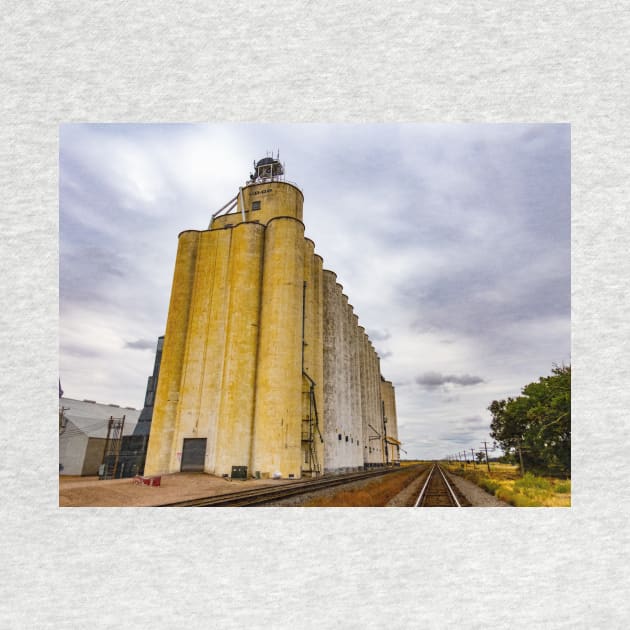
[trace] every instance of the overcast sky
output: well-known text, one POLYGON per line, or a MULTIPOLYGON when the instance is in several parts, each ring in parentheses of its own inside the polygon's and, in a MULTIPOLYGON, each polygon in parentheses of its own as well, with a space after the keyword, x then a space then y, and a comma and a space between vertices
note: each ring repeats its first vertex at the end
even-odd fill
POLYGON ((287 179, 304 191, 304 224, 327 268, 334 271, 379 353, 383 376, 395 384, 400 438, 409 457, 437 458, 475 447, 489 440, 490 401, 519 394, 522 386, 550 373, 553 364, 570 364, 570 125, 410 125, 391 124, 194 125, 70 125, 60 127, 60 378, 66 396, 141 408, 158 336, 164 332, 179 231, 207 228, 211 215, 233 197, 252 171, 252 162, 279 148, 287 179))

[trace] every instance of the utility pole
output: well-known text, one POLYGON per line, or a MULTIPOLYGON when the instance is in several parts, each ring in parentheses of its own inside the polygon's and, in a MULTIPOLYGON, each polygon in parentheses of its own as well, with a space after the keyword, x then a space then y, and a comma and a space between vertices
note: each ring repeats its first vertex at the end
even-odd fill
POLYGON ((70 410, 70 408, 61 406, 59 409, 59 434, 61 435, 65 430, 67 423, 67 419, 65 416, 64 412, 70 410))
POLYGON ((474 450, 475 449, 471 448, 471 457, 473 465, 473 468, 477 467, 476 466, 474 458, 474 450))
POLYGON ((490 472, 490 467, 488 458, 487 443, 486 441, 483 442, 485 450, 486 460, 488 471, 489 474, 490 472))

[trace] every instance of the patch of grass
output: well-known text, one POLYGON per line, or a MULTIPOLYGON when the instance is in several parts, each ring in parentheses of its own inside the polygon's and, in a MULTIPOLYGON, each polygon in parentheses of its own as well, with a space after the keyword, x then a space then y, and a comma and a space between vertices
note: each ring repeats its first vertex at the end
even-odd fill
POLYGON ((550 477, 541 477, 528 472, 520 478, 518 467, 505 464, 492 464, 490 474, 482 466, 472 467, 455 464, 449 467, 451 471, 471 481, 499 499, 517 507, 569 507, 571 503, 571 485, 570 480, 562 480, 550 477))
POLYGON ((426 468, 401 468, 401 470, 373 480, 361 488, 355 491, 349 490, 342 490, 320 497, 315 497, 304 503, 304 507, 380 507, 384 506, 416 478, 426 468))
POLYGON ((517 489, 524 494, 533 494, 542 492, 547 493, 551 490, 552 486, 551 482, 547 479, 543 477, 538 477, 530 473, 526 473, 523 477, 514 482, 514 488, 517 489))
POLYGON ((494 495, 496 491, 501 486, 500 481, 488 478, 480 479, 479 485, 485 490, 489 493, 494 495))
POLYGON ((571 494, 571 481, 569 480, 565 480, 556 483, 554 489, 556 493, 560 493, 563 494, 567 493, 571 494))

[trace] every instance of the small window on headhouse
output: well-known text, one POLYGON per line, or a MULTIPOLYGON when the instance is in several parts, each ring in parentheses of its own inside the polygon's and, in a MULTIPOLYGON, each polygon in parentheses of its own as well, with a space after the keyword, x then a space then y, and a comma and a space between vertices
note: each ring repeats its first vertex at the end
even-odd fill
POLYGON ((253 201, 252 204, 252 211, 260 210, 261 206, 261 202, 259 201, 253 201))
POLYGON ((348 442, 349 438, 346 434, 345 439, 345 441, 348 442))
POLYGON ((342 435, 340 434, 338 434, 338 440, 341 441, 342 439, 342 435))

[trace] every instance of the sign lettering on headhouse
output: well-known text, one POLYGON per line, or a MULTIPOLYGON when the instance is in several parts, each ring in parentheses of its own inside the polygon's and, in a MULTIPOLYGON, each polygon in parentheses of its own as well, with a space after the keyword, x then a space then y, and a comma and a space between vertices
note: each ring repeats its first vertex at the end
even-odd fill
POLYGON ((263 190, 249 191, 249 196, 259 195, 260 194, 271 193, 273 189, 265 189, 263 190))

